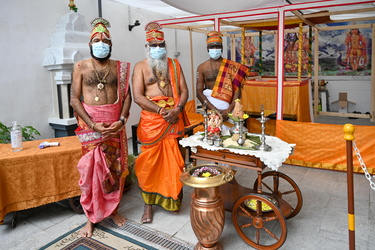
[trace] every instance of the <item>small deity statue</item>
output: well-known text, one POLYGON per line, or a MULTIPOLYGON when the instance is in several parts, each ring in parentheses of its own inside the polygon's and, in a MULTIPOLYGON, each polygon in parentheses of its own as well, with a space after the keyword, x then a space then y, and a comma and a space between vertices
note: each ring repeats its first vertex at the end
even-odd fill
POLYGON ((235 101, 235 105, 231 115, 231 118, 236 121, 237 119, 237 121, 241 119, 244 119, 244 114, 242 105, 239 99, 236 99, 235 101))
POLYGON ((208 132, 208 136, 220 136, 221 132, 221 128, 223 120, 222 115, 216 110, 211 110, 211 111, 208 117, 207 128, 208 132))
POLYGON ((236 99, 235 101, 235 105, 233 110, 232 113, 228 114, 229 118, 234 121, 234 125, 235 126, 231 127, 230 132, 232 136, 232 141, 237 141, 241 134, 243 135, 247 133, 248 131, 246 127, 244 127, 244 121, 249 117, 248 115, 244 113, 242 105, 240 99, 236 99))

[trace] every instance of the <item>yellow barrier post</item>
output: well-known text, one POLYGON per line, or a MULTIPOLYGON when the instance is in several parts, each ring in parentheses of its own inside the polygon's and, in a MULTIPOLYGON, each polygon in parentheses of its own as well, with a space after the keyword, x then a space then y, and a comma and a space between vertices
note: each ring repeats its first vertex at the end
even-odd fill
POLYGON ((348 202, 348 219, 349 241, 349 250, 355 250, 355 226, 354 203, 354 198, 353 165, 353 155, 352 142, 354 139, 354 135, 353 135, 355 130, 353 124, 345 124, 343 129, 344 131, 344 138, 346 141, 347 168, 347 180, 348 202))

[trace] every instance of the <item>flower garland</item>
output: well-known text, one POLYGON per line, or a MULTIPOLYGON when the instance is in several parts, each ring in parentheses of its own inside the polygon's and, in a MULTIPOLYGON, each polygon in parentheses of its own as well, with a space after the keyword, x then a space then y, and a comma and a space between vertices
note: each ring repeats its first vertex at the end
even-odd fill
POLYGON ((211 177, 216 176, 221 174, 222 173, 218 170, 214 168, 210 167, 202 167, 195 170, 192 175, 194 177, 211 177))

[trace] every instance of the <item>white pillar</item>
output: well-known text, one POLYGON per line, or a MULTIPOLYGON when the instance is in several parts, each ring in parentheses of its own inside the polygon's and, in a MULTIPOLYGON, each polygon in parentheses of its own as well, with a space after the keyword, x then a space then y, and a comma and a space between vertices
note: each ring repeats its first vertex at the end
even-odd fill
POLYGON ((76 126, 76 120, 72 109, 70 105, 70 88, 72 80, 71 77, 74 63, 90 57, 89 46, 88 46, 90 34, 86 24, 84 16, 78 13, 72 11, 62 17, 59 21, 51 37, 51 45, 44 51, 44 57, 43 66, 47 68, 51 73, 51 81, 53 93, 50 93, 53 95, 51 107, 53 110, 54 116, 49 118, 49 123, 55 130, 55 137, 71 135, 67 132, 60 132, 57 130, 67 131, 76 126))

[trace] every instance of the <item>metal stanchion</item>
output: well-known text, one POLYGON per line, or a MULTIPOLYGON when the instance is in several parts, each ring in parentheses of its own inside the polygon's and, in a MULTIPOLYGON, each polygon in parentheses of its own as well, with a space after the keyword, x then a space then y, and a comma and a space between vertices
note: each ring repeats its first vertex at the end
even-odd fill
POLYGON ((347 168, 347 180, 348 202, 348 219, 349 241, 349 250, 355 250, 355 226, 354 203, 354 193, 353 170, 353 155, 352 142, 354 139, 354 126, 351 124, 345 124, 343 129, 345 134, 344 138, 346 141, 347 168))

